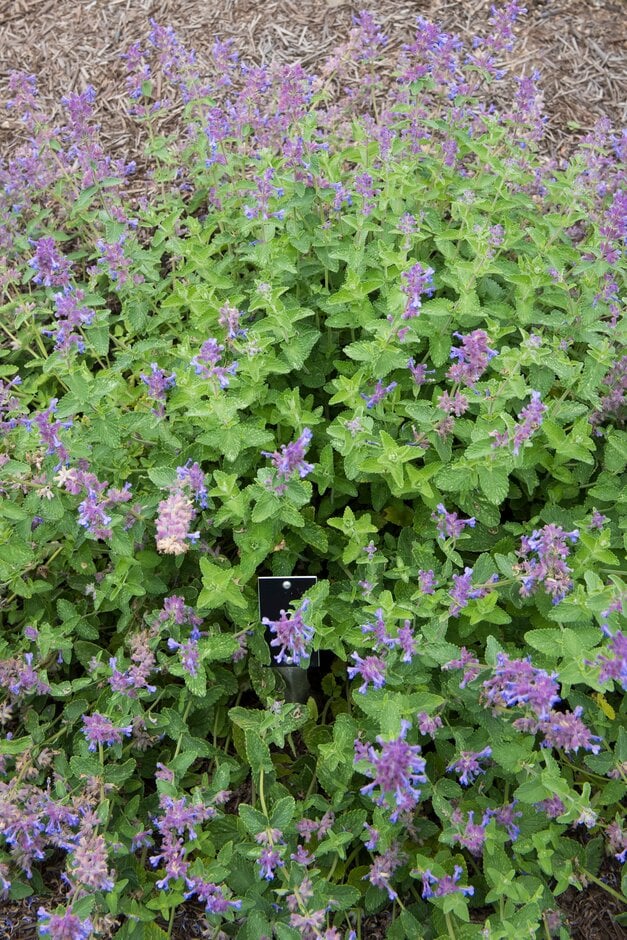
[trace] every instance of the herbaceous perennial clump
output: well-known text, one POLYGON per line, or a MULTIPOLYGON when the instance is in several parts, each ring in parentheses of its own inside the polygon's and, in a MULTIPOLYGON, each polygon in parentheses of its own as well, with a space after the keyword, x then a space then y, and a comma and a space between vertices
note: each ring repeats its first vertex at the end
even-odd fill
POLYGON ((621 807, 627 782, 624 477, 627 453, 624 340, 625 137, 601 120, 567 162, 542 156, 543 119, 536 74, 505 75, 522 6, 514 0, 492 13, 489 34, 468 45, 423 19, 395 60, 372 14, 357 16, 348 40, 311 75, 300 65, 256 67, 217 39, 209 75, 171 29, 153 22, 149 40, 126 51, 128 106, 147 142, 144 154, 107 154, 94 120, 94 88, 65 96, 63 121, 51 122, 33 75, 10 75, 8 101, 24 132, 0 168, 0 610, 0 896, 34 905, 40 937, 152 940, 180 935, 179 917, 194 910, 208 937, 366 939, 383 923, 390 939, 569 936, 559 903, 567 889, 593 885, 620 906, 627 838, 621 807), (275 620, 258 619, 257 576, 317 575, 317 585, 275 620), (298 671, 307 701, 293 702, 276 663, 298 671), (492 92, 508 80, 512 105, 495 109, 492 92))

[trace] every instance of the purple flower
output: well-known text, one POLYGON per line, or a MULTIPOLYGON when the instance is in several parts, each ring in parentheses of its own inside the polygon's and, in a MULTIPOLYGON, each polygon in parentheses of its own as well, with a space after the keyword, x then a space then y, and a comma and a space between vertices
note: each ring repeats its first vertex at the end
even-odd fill
POLYGON ((314 856, 309 853, 302 845, 299 845, 294 853, 289 856, 291 860, 305 867, 311 864, 314 860, 314 856))
POLYGON ((220 308, 218 322, 227 332, 227 336, 228 340, 233 341, 239 338, 245 338, 248 331, 240 327, 240 319, 243 313, 227 302, 220 308))
POLYGON ((408 618, 398 630, 398 636, 397 641, 398 645, 403 652, 402 661, 407 663, 411 662, 417 650, 416 640, 413 633, 411 621, 408 618))
POLYGON ((199 532, 190 532, 191 523, 196 514, 191 499, 180 488, 175 487, 167 498, 159 503, 156 524, 156 545, 158 553, 180 555, 186 553, 189 548, 189 542, 195 542, 199 537, 199 532))
POLYGON ((309 652, 306 647, 314 637, 314 629, 303 622, 303 615, 311 603, 307 597, 298 609, 288 616, 285 610, 280 610, 280 620, 272 621, 266 617, 262 618, 262 624, 268 626, 274 638, 269 645, 281 648, 275 657, 275 661, 279 664, 283 662, 287 665, 299 665, 301 660, 309 657, 309 652))
POLYGON ((566 812, 565 806, 561 799, 557 796, 552 796, 534 805, 545 813, 549 819, 554 819, 560 816, 566 812))
POLYGON ((431 267, 424 268, 421 263, 417 263, 401 275, 402 285, 402 290, 408 298, 406 308, 401 318, 407 320, 419 316, 421 307, 421 294, 431 296, 434 291, 433 281, 434 271, 431 267))
POLYGON ((356 665, 347 667, 348 677, 352 680, 357 674, 364 680, 358 691, 364 695, 366 691, 370 682, 376 690, 382 688, 385 682, 385 674, 386 664, 380 657, 374 656, 369 656, 362 658, 354 651, 350 657, 355 660, 356 665))
POLYGON ((449 513, 443 504, 439 504, 436 508, 436 512, 432 513, 431 518, 437 523, 438 537, 442 539, 449 538, 457 539, 466 527, 473 527, 477 524, 474 517, 464 520, 459 518, 456 512, 449 513))
POLYGON ((107 481, 99 481, 96 475, 85 469, 77 468, 63 468, 55 478, 58 484, 73 495, 77 495, 82 491, 86 491, 86 496, 79 505, 78 523, 83 526, 97 539, 111 538, 112 531, 109 525, 111 518, 106 510, 118 504, 126 502, 132 499, 131 484, 127 482, 122 489, 109 487, 107 481))
POLYGON ((241 900, 226 899, 224 892, 224 887, 210 882, 209 883, 198 877, 185 879, 188 889, 184 896, 186 900, 195 895, 201 903, 205 905, 205 912, 211 914, 223 914, 231 908, 236 909, 240 909, 242 904, 241 900))
POLYGON ((452 660, 442 665, 442 670, 463 669, 464 673, 460 688, 464 688, 478 676, 482 670, 478 660, 463 646, 461 650, 460 658, 456 660, 452 660))
POLYGON ((106 842, 104 836, 95 832, 90 826, 84 825, 81 829, 73 850, 69 858, 68 869, 73 880, 83 887, 96 891, 112 891, 114 884, 108 865, 106 842))
POLYGON ((363 773, 373 778, 373 782, 361 788, 361 793, 371 795, 376 787, 379 791, 375 804, 392 810, 390 820, 395 823, 401 814, 410 814, 420 800, 421 792, 417 787, 417 783, 426 783, 427 779, 424 773, 425 761, 420 755, 420 745, 409 745, 405 739, 412 723, 402 720, 400 736, 396 739, 386 741, 380 737, 375 738, 381 749, 379 754, 372 745, 365 749, 368 757, 364 758, 363 745, 357 740, 356 762, 366 759, 372 766, 363 773))
POLYGON ((179 643, 172 638, 168 638, 167 645, 170 650, 180 650, 180 657, 182 666, 190 676, 195 677, 198 673, 200 658, 200 652, 197 641, 193 638, 184 643, 179 643))
POLYGON ((595 509, 592 514, 590 523, 588 528, 593 529, 601 530, 605 524, 609 521, 608 517, 604 515, 595 509))
POLYGON ((498 575, 493 575, 485 585, 473 588, 471 584, 473 571, 472 568, 466 567, 463 575, 453 575, 452 578, 454 584, 449 593, 454 603, 449 607, 449 614, 452 616, 458 616, 462 609, 467 606, 469 599, 477 599, 486 596, 491 589, 490 583, 498 579, 498 575))
POLYGON ((608 842, 608 847, 618 861, 623 865, 627 860, 627 830, 623 828, 619 819, 616 819, 606 827, 606 835, 608 842))
POLYGON ((371 851, 375 851, 377 847, 378 843, 380 839, 380 835, 379 831, 368 824, 365 821, 363 825, 366 830, 368 835, 368 840, 363 844, 371 851))
POLYGON ((261 852, 257 862, 259 869, 259 873, 261 877, 269 881, 274 879, 276 867, 285 865, 279 854, 274 848, 266 847, 261 852))
POLYGON ((426 712, 422 712, 417 715, 419 732, 423 735, 433 735, 437 729, 443 726, 442 718, 439 716, 430 717, 426 712))
POLYGON ((47 236, 31 242, 35 249, 35 254, 28 262, 30 267, 34 269, 36 273, 33 279, 36 284, 48 287, 54 286, 69 288, 71 263, 69 259, 57 250, 56 243, 53 237, 47 236))
POLYGON ((520 591, 520 596, 527 597, 534 593, 539 584, 543 584, 545 592, 551 596, 555 605, 560 602, 571 589, 573 583, 570 577, 572 570, 566 563, 565 559, 569 556, 570 552, 567 542, 576 543, 579 537, 578 530, 567 532, 555 524, 549 524, 538 530, 534 530, 531 536, 521 537, 521 546, 517 553, 523 560, 514 569, 522 573, 522 581, 520 591))
POLYGON ((403 853, 399 851, 399 847, 397 843, 393 843, 387 851, 376 857, 368 873, 364 878, 367 878, 373 886, 382 889, 386 891, 390 900, 395 900, 398 896, 397 892, 392 888, 389 882, 393 873, 405 862, 406 858, 403 853))
POLYGON ((8 878, 9 870, 7 863, 0 863, 0 899, 4 900, 8 899, 9 892, 11 888, 11 882, 8 878))
POLYGON ((123 672, 117 667, 117 657, 110 657, 109 664, 112 674, 108 681, 112 690, 123 694, 135 699, 139 690, 144 689, 151 693, 156 691, 156 687, 148 684, 147 680, 156 665, 156 658, 149 645, 150 634, 145 629, 131 637, 129 643, 131 650, 131 659, 133 664, 123 672))
POLYGON ((520 828, 516 825, 515 820, 522 817, 522 812, 514 809, 518 802, 517 800, 513 800, 512 802, 496 809, 488 809, 486 814, 489 818, 494 817, 500 825, 504 825, 511 841, 515 841, 518 837, 520 833, 520 828))
POLYGON ((443 392, 438 399, 438 407, 446 413, 450 415, 452 414, 458 417, 462 416, 467 410, 469 406, 468 398, 460 392, 456 392, 452 397, 449 392, 443 392))
POLYGON ((311 429, 305 428, 297 440, 286 445, 282 445, 280 451, 270 452, 262 451, 262 456, 270 458, 277 471, 277 476, 280 481, 274 488, 277 493, 283 493, 286 488, 286 482, 296 470, 302 480, 314 469, 313 465, 305 462, 304 456, 313 436, 311 429))
POLYGON ((488 347, 488 335, 482 330, 476 330, 465 336, 457 332, 453 334, 461 340, 463 346, 451 348, 450 358, 458 360, 448 370, 447 377, 453 381, 473 387, 485 371, 490 361, 498 353, 488 347))
POLYGON ((96 712, 92 715, 83 715, 83 732, 89 745, 88 750, 92 751, 96 751, 99 745, 103 744, 108 746, 112 746, 121 743, 124 736, 129 736, 133 730, 131 726, 117 728, 110 719, 106 716, 96 712))
POLYGON ((483 759, 491 756, 492 750, 489 745, 480 752, 466 751, 462 751, 459 758, 447 767, 447 772, 456 772, 459 776, 459 782, 464 786, 470 785, 480 774, 485 773, 485 769, 480 766, 479 761, 483 759))
POLYGON ((613 680, 620 684, 627 692, 627 636, 620 629, 612 633, 607 625, 603 625, 603 632, 609 639, 607 650, 612 657, 602 654, 598 655, 593 665, 600 666, 599 680, 605 682, 613 680))
POLYGON ((383 386, 382 380, 378 380, 373 393, 370 397, 365 393, 360 393, 361 397, 366 401, 366 406, 368 409, 372 408, 377 404, 390 392, 396 387, 398 383, 392 381, 389 385, 383 386))
POLYGON ((56 454, 59 458, 60 462, 58 466, 69 461, 69 452, 59 436, 60 429, 69 429, 73 424, 72 420, 63 421, 51 419, 56 410, 59 399, 52 398, 47 408, 39 412, 33 413, 30 417, 20 419, 20 423, 30 432, 34 424, 39 432, 41 443, 47 446, 46 454, 56 454))
POLYGON ((187 622, 188 613, 192 609, 186 606, 183 597, 178 595, 172 595, 164 600, 163 608, 158 615, 158 619, 162 624, 171 618, 176 625, 181 625, 187 622))
POLYGON ((463 829, 460 827, 464 817, 460 811, 455 811, 451 818, 453 823, 458 827, 458 831, 453 841, 460 844, 475 856, 480 856, 483 850, 486 834, 485 830, 489 822, 489 817, 485 813, 480 824, 474 823, 474 811, 469 811, 467 815, 467 820, 463 829))
POLYGON ((426 375, 433 374, 435 370, 428 370, 426 364, 422 363, 417 364, 413 358, 410 358, 407 363, 407 367, 411 373, 414 383, 419 387, 423 385, 427 380, 426 375))
POLYGON ((138 831, 132 838, 130 848, 131 852, 135 852, 140 848, 154 846, 154 841, 152 838, 152 829, 138 831))
MULTIPOLYGON (((176 384, 176 374, 172 373, 168 376, 154 361, 151 365, 151 375, 140 374, 141 380, 147 385, 149 396, 160 403, 166 402, 166 391, 171 388, 176 384)), ((153 412, 159 417, 163 417, 165 411, 162 404, 153 412)))
POLYGON ((39 921, 38 926, 40 935, 50 936, 50 940, 86 940, 93 936, 93 925, 89 919, 82 920, 69 910, 62 915, 50 913, 40 906, 38 912, 39 921))
POLYGON ((55 351, 68 352, 75 345, 79 352, 84 352, 85 346, 82 336, 74 330, 91 324, 95 315, 94 310, 82 305, 85 295, 84 291, 68 288, 63 292, 54 295, 56 324, 54 330, 42 329, 42 334, 55 337, 55 351))
POLYGON ((520 660, 510 660, 505 653, 498 653, 493 677, 485 681, 482 688, 482 700, 494 708, 500 706, 505 707, 528 706, 540 718, 544 718, 555 704, 561 700, 558 694, 557 672, 549 675, 546 671, 533 666, 530 657, 520 660))
POLYGON ((593 742, 603 741, 600 736, 592 735, 590 731, 581 720, 580 716, 583 712, 582 706, 577 706, 573 712, 560 712, 552 711, 540 723, 539 729, 544 733, 543 747, 554 747, 562 749, 567 753, 577 752, 580 747, 595 754, 599 753, 600 745, 593 742))
POLYGON ((195 499, 201 508, 207 508, 208 503, 208 499, 205 480, 205 475, 197 462, 192 463, 190 458, 183 467, 180 466, 176 468, 178 486, 188 486, 193 493, 195 499))
POLYGON ((456 893, 460 893, 466 896, 472 896, 474 893, 474 887, 470 886, 465 887, 458 884, 463 870, 460 866, 455 866, 453 875, 446 875, 441 878, 435 877, 428 868, 422 875, 422 883, 423 887, 422 894, 422 898, 440 897, 456 893))
POLYGON ((396 644, 396 639, 391 636, 387 629, 383 616, 383 608, 378 608, 375 612, 375 622, 362 625, 361 629, 364 634, 373 633, 375 642, 374 644, 375 650, 392 649, 396 644))
POLYGON ((371 13, 367 10, 363 10, 353 17, 353 27, 350 31, 351 44, 356 51, 357 61, 373 62, 380 53, 380 48, 388 43, 387 37, 382 32, 371 13))
POLYGON ((204 378, 217 378, 219 386, 223 389, 228 388, 230 380, 229 376, 235 375, 238 367, 237 361, 232 362, 229 366, 218 365, 221 359, 221 355, 224 350, 224 346, 219 344, 216 339, 210 338, 202 344, 198 355, 192 358, 191 363, 194 367, 196 373, 204 378))
POLYGON ((432 569, 426 571, 421 569, 418 573, 419 588, 422 593, 426 595, 430 595, 434 594, 436 583, 434 572, 432 569))
POLYGON ((33 665, 33 653, 28 652, 23 654, 23 658, 13 657, 0 661, 0 688, 6 688, 11 696, 16 699, 33 693, 40 694, 46 694, 51 692, 49 685, 42 680, 37 669, 33 665))
POLYGON ((543 417, 547 410, 547 406, 542 403, 539 392, 531 391, 531 401, 521 411, 518 416, 519 423, 515 428, 511 440, 508 432, 492 431, 491 435, 494 439, 493 447, 513 445, 513 454, 517 456, 523 443, 528 440, 531 436, 542 424, 543 417))
POLYGON ((116 282, 118 286, 123 286, 129 279, 129 271, 131 264, 131 259, 126 256, 124 250, 124 245, 127 235, 123 233, 116 242, 108 243, 101 239, 97 241, 96 245, 102 255, 98 260, 97 264, 99 268, 106 271, 110 279, 116 282))
POLYGON ((362 213, 366 216, 370 215, 376 204, 372 201, 380 192, 380 190, 376 190, 373 185, 373 179, 369 174, 365 173, 355 175, 355 189, 358 194, 362 196, 362 213))
POLYGON ((197 838, 196 825, 215 816, 215 812, 213 808, 200 803, 189 805, 185 796, 177 800, 162 793, 159 799, 162 815, 154 820, 161 837, 161 853, 150 857, 151 864, 156 867, 162 862, 165 868, 166 876, 155 883, 161 889, 167 889, 170 881, 187 877, 189 863, 186 858, 185 842, 180 836, 187 834, 192 840, 197 838))

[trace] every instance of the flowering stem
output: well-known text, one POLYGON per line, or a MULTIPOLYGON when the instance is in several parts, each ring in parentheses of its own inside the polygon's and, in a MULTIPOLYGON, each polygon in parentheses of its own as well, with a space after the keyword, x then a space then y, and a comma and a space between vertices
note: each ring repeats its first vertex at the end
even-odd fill
POLYGON ((263 813, 269 819, 267 808, 265 800, 264 787, 264 770, 260 768, 259 775, 259 799, 263 813))
POLYGON ((448 912, 444 914, 447 928, 447 931, 451 940, 456 940, 456 936, 451 918, 448 912))

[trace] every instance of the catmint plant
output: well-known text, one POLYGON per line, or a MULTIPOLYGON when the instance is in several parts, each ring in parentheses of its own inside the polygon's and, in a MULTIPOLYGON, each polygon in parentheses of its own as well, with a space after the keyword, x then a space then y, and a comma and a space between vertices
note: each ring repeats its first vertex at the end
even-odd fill
POLYGON ((488 32, 468 43, 421 17, 401 50, 391 49, 373 13, 358 13, 345 43, 315 66, 246 63, 228 42, 215 41, 208 69, 167 24, 151 21, 148 38, 123 51, 125 113, 137 122, 138 152, 116 158, 95 121, 96 88, 67 93, 51 118, 30 75, 8 76, 8 103, 17 138, 0 167, 0 618, 0 896, 10 907, 31 905, 31 928, 50 939, 177 937, 183 930, 224 937, 366 938, 385 920, 390 937, 557 935, 569 888, 606 894, 618 908, 627 848, 622 809, 627 781, 624 514, 625 433, 624 136, 603 119, 560 161, 547 157, 538 76, 504 72, 525 8, 513 0, 491 11, 488 32), (300 606, 260 622, 257 577, 316 576, 300 606), (308 668, 308 700, 294 703, 276 665, 308 668), (42 893, 51 869, 61 876, 54 897, 42 893))

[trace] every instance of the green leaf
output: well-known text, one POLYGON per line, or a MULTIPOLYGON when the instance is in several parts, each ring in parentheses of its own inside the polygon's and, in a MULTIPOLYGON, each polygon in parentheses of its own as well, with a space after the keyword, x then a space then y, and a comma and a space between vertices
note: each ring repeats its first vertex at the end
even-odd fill
POLYGON ((5 739, 0 740, 0 754, 3 754, 15 756, 21 754, 33 745, 32 737, 29 735, 18 738, 12 739, 3 738, 5 739))
POLYGON ((237 581, 237 568, 224 568, 210 562, 206 557, 200 558, 203 588, 197 600, 198 608, 216 609, 230 603, 241 610, 247 608, 247 602, 237 581))
POLYGON ((509 481, 507 471, 499 469, 479 467, 479 480, 481 488, 487 499, 495 505, 499 505, 504 501, 507 496, 509 488, 509 481))
MULTIPOLYGON (((244 803, 240 803, 237 810, 239 815, 250 834, 254 836, 261 832, 265 831, 268 827, 268 820, 264 814, 252 806, 244 803)), ((282 828, 277 825, 276 828, 282 828)))
POLYGON ((245 745, 247 760, 253 772, 258 773, 262 770, 265 772, 271 772, 273 768, 269 747, 263 739, 259 736, 257 732, 247 730, 245 733, 245 745))
POLYGON ((294 798, 290 796, 286 796, 279 800, 272 809, 270 822, 271 827, 283 830, 287 828, 294 816, 296 804, 294 798))

